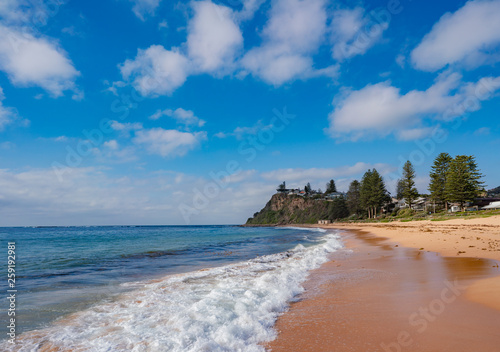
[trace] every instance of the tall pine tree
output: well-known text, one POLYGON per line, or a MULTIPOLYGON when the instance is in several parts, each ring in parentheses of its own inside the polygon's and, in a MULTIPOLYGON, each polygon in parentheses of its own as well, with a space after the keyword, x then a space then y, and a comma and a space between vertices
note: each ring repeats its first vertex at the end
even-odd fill
POLYGON ((433 165, 430 174, 430 183, 428 188, 430 192, 431 199, 436 203, 444 205, 445 210, 448 211, 448 201, 446 193, 446 189, 447 177, 450 164, 453 159, 448 153, 440 153, 436 158, 433 165))
POLYGON ((304 190, 306 194, 310 194, 312 190, 312 188, 309 182, 305 185, 304 190))
POLYGON ((458 155, 451 161, 448 170, 445 189, 446 197, 450 202, 458 202, 463 210, 465 202, 473 201, 479 194, 485 185, 481 180, 483 176, 478 168, 474 156, 458 155))
POLYGON ((349 189, 347 193, 347 205, 350 213, 352 214, 361 215, 363 209, 361 205, 360 190, 361 185, 359 181, 355 180, 350 183, 349 189))
POLYGON ((367 210, 368 216, 370 218, 374 218, 376 215, 378 207, 379 208, 387 201, 388 195, 383 179, 376 169, 368 170, 364 175, 362 179, 360 190, 360 198, 362 207, 367 210))
POLYGON ((413 203, 417 198, 419 194, 415 186, 415 171, 412 163, 408 160, 403 167, 403 173, 401 181, 402 181, 402 194, 404 198, 411 209, 413 203))
POLYGON ((337 192, 336 186, 334 181, 332 178, 326 185, 326 189, 325 194, 329 194, 337 192))

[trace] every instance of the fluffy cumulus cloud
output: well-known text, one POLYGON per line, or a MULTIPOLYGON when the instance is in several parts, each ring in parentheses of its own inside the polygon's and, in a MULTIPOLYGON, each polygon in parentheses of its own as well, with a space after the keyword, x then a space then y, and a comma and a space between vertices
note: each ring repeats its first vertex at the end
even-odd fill
POLYGON ((330 124, 328 131, 331 136, 337 138, 355 140, 369 136, 386 136, 392 133, 396 134, 400 139, 407 140, 421 137, 430 130, 421 124, 425 118, 432 120, 449 120, 464 113, 479 109, 480 101, 491 98, 494 92, 500 88, 500 78, 484 78, 474 83, 463 83, 460 75, 444 73, 438 77, 434 84, 425 91, 414 90, 402 94, 399 88, 392 86, 388 81, 375 84, 370 84, 357 91, 348 91, 333 100, 335 107, 329 116, 330 124))
POLYGON ((155 14, 155 11, 159 5, 160 1, 161 0, 131 0, 131 1, 134 5, 132 9, 135 15, 140 19, 144 21, 147 15, 151 16, 155 14))
POLYGON ((126 81, 130 81, 139 92, 144 95, 168 95, 181 86, 189 75, 205 73, 220 75, 227 71, 234 59, 237 52, 242 45, 243 39, 241 32, 235 21, 235 16, 233 11, 227 7, 215 4, 209 1, 193 2, 194 17, 190 19, 188 26, 188 35, 185 52, 178 48, 165 49, 162 45, 154 45, 144 50, 139 50, 135 59, 125 61, 120 67, 122 76, 126 81))
POLYGON ((207 1, 193 3, 193 7, 195 14, 189 23, 188 30, 189 34, 187 39, 188 57, 192 60, 194 68, 202 72, 212 73, 222 69, 230 69, 232 65, 237 52, 242 47, 243 41, 243 37, 238 25, 235 22, 233 11, 227 7, 216 5, 207 1))
POLYGON ((358 55, 364 54, 369 49, 382 37, 383 32, 387 29, 389 24, 385 19, 374 14, 370 15, 365 14, 365 10, 359 7, 354 9, 343 9, 335 11, 331 23, 332 57, 338 61, 342 61, 358 55))
POLYGON ((22 33, 12 28, 0 25, 0 70, 6 72, 11 82, 16 85, 21 86, 39 86, 51 93, 54 97, 61 96, 65 90, 75 90, 75 81, 79 74, 65 52, 55 42, 43 37, 36 37, 28 33, 22 33))
POLYGON ((469 1, 464 6, 454 13, 447 13, 440 19, 412 52, 411 57, 414 66, 419 69, 429 71, 435 71, 452 64, 461 64, 467 67, 476 67, 488 61, 499 61, 500 57, 495 49, 500 43, 500 0, 487 1, 469 1))
MULTIPOLYGON (((327 14, 324 0, 278 0, 273 3, 269 19, 262 32, 263 42, 261 46, 251 49, 241 60, 243 68, 268 83, 276 85, 280 85, 293 79, 310 77, 316 75, 312 55, 315 54, 324 38, 326 30, 327 14)), ((333 66, 327 70, 322 71, 321 74, 335 75, 337 70, 333 66)))
POLYGON ((118 132, 124 143, 130 145, 122 148, 117 140, 112 139, 103 143, 103 148, 95 150, 95 154, 99 156, 113 155, 118 156, 120 160, 124 161, 129 160, 135 160, 135 147, 141 147, 145 148, 147 152, 165 157, 170 157, 183 156, 189 151, 194 149, 200 145, 202 141, 206 140, 207 133, 205 131, 191 132, 186 132, 173 129, 154 128, 148 129, 143 127, 142 123, 121 123, 117 121, 111 121, 110 126, 113 130, 118 132))
POLYGON ((194 132, 196 133, 183 132, 176 130, 168 130, 160 128, 153 128, 151 129, 140 130, 135 133, 135 136, 132 141, 138 145, 143 145, 150 153, 159 155, 163 157, 179 156, 183 156, 189 151, 199 146, 202 141, 206 139, 206 132, 194 132))
POLYGON ((216 4, 209 0, 190 2, 193 15, 188 21, 186 42, 178 48, 166 48, 160 45, 154 45, 146 49, 140 49, 136 57, 120 65, 122 76, 125 81, 131 83, 142 95, 169 95, 183 84, 190 75, 209 74, 218 78, 233 74, 240 78, 250 75, 276 87, 295 80, 324 76, 332 78, 338 76, 341 61, 364 53, 379 41, 388 24, 384 17, 366 13, 362 7, 332 11, 327 5, 327 0, 275 0, 270 3, 270 8, 267 12, 268 17, 262 29, 257 29, 261 38, 261 44, 246 49, 243 44, 244 40, 241 28, 245 22, 252 17, 265 1, 261 0, 245 0, 241 2, 241 9, 237 11, 221 4, 216 4), (332 62, 322 67, 316 67, 315 58, 324 47, 332 47, 332 62))
POLYGON ((139 50, 138 54, 134 60, 126 60, 120 67, 121 73, 124 79, 131 82, 135 89, 143 95, 159 95, 170 94, 184 83, 187 77, 190 65, 189 60, 175 48, 172 50, 167 50, 162 46, 158 45, 154 45, 145 50, 139 50))
POLYGON ((159 110, 149 117, 152 120, 157 120, 163 116, 172 117, 179 124, 186 126, 196 126, 201 127, 205 125, 205 121, 195 116, 194 112, 190 110, 186 110, 182 108, 178 108, 174 110, 170 109, 163 110, 159 110))

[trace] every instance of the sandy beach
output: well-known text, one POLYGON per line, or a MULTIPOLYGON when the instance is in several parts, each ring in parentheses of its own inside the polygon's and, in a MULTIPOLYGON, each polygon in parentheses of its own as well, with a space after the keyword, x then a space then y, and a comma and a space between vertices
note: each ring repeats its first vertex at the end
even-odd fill
POLYGON ((331 261, 311 273, 310 279, 305 283, 306 293, 277 322, 278 338, 266 346, 273 351, 479 351, 498 351, 500 344, 500 268, 500 216, 487 218, 463 220, 351 224, 334 224, 322 227, 346 230, 342 235, 348 250, 334 255, 331 261))

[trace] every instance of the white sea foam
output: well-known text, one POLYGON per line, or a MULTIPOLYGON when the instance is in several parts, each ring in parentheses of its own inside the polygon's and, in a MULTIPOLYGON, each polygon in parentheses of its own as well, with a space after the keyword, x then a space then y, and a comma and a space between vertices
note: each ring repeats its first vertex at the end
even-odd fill
POLYGON ((19 351, 35 351, 48 346, 81 351, 224 351, 264 351, 261 343, 272 340, 277 336, 273 326, 278 315, 286 310, 290 301, 303 291, 302 285, 310 270, 318 267, 327 260, 328 254, 342 247, 339 236, 328 232, 323 237, 323 242, 308 248, 298 244, 292 251, 259 257, 246 262, 184 274, 167 277, 162 280, 144 284, 140 288, 123 295, 113 302, 99 305, 60 320, 48 328, 22 335, 15 347, 0 343, 0 349, 19 351))
POLYGON ((287 229, 304 230, 316 232, 325 233, 329 230, 327 230, 322 228, 312 227, 301 227, 289 226, 285 226, 283 227, 275 227, 278 229, 287 229))

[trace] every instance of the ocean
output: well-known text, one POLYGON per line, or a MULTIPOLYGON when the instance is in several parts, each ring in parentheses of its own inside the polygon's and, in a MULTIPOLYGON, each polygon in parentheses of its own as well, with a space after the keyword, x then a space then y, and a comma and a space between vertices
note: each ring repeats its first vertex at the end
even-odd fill
MULTIPOLYGON (((306 279, 309 271, 326 262, 329 254, 343 247, 338 232, 315 228, 250 228, 234 226, 107 226, 101 227, 6 228, 0 228, 0 237, 6 263, 8 242, 15 242, 16 298, 16 345, 8 343, 8 299, 2 299, 2 312, 1 322, 4 332, 0 341, 0 350, 13 351, 35 351, 43 349, 90 351, 263 351, 262 343, 274 339, 276 335, 273 326, 276 319, 303 290, 301 285, 306 279)), ((7 276, 1 281, 2 291, 7 298, 7 276)))

